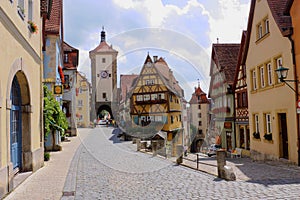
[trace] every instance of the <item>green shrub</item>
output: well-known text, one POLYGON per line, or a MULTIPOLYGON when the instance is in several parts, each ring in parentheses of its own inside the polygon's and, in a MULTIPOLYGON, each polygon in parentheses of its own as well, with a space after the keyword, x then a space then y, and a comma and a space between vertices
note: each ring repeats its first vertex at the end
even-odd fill
POLYGON ((44 161, 48 161, 50 158, 50 153, 48 152, 44 152, 44 161))

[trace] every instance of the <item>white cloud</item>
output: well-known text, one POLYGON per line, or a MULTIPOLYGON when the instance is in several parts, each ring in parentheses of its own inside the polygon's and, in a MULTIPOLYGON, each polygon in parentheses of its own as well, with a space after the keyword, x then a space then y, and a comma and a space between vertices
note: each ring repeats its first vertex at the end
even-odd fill
POLYGON ((220 11, 219 14, 222 17, 215 17, 209 14, 209 21, 210 29, 208 34, 211 42, 216 43, 218 37, 220 43, 239 43, 241 38, 242 30, 246 30, 248 16, 249 12, 250 2, 247 4, 243 4, 238 0, 219 0, 219 7, 220 11))

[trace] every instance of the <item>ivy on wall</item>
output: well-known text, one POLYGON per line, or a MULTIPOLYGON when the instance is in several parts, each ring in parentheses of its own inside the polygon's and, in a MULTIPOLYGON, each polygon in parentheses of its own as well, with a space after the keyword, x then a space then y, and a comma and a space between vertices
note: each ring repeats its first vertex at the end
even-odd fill
POLYGON ((61 131, 62 136, 64 136, 65 130, 69 129, 68 128, 68 123, 66 117, 61 108, 58 101, 55 100, 53 95, 46 85, 43 86, 44 92, 44 108, 43 112, 44 116, 44 126, 45 138, 47 137, 49 133, 53 130, 57 130, 61 131))

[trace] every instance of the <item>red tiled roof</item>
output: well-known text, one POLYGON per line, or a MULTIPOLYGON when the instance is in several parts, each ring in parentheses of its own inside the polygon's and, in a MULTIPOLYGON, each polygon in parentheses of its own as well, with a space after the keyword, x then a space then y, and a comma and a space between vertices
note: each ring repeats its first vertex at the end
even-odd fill
POLYGON ((240 44, 213 44, 212 51, 213 49, 214 58, 213 58, 217 65, 220 71, 224 72, 225 78, 228 84, 233 83, 235 71, 238 59, 239 50, 240 48, 240 44))
POLYGON ((277 25, 284 36, 289 33, 290 28, 292 27, 291 18, 290 16, 284 15, 284 13, 286 9, 287 3, 289 3, 288 0, 267 0, 269 6, 272 13, 273 18, 274 18, 277 24, 277 25))
POLYGON ((60 28, 62 21, 62 0, 53 0, 52 3, 52 7, 51 11, 50 18, 46 20, 45 25, 45 31, 46 33, 59 34, 60 32, 60 28))
POLYGON ((200 86, 196 87, 195 88, 195 92, 193 93, 191 98, 189 102, 191 104, 205 103, 209 103, 209 102, 206 96, 206 92, 205 94, 200 87, 200 86))
POLYGON ((71 46, 67 43, 64 41, 63 44, 63 50, 66 51, 77 51, 79 50, 71 46))
POLYGON ((100 42, 100 44, 93 50, 90 52, 118 52, 111 47, 113 46, 109 46, 106 42, 107 41, 104 41, 100 42))
POLYGON ((171 89, 176 91, 180 96, 184 96, 183 91, 183 90, 180 86, 178 82, 174 76, 172 71, 168 66, 168 65, 165 60, 161 57, 155 62, 155 67, 158 71, 163 77, 164 78, 166 83, 171 89))
POLYGON ((120 77, 120 83, 121 93, 122 91, 121 96, 121 101, 125 100, 126 98, 126 94, 130 91, 132 86, 136 79, 139 75, 135 74, 129 75, 125 75, 121 74, 120 77))

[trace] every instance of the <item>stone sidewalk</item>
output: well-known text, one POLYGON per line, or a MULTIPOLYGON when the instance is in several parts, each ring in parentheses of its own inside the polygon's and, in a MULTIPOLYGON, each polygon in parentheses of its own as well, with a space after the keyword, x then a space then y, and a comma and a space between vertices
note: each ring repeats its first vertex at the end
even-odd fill
MULTIPOLYGON (((286 163, 283 161, 267 161, 265 162, 253 161, 249 158, 226 158, 226 164, 232 168, 235 174, 238 181, 242 181, 253 182, 271 180, 280 180, 293 181, 290 179, 300 179, 300 167, 286 163)), ((199 154, 198 170, 217 176, 217 162, 215 157, 208 157, 203 154, 199 154)), ((188 154, 188 156, 184 157, 182 165, 193 169, 197 170, 197 154, 188 154)))
POLYGON ((66 179, 72 159, 75 153, 81 142, 90 129, 81 129, 79 136, 75 137, 71 137, 67 138, 71 141, 61 143, 62 147, 62 151, 54 152, 50 152, 50 160, 45 163, 44 167, 38 170, 27 178, 16 188, 3 199, 8 200, 39 200, 43 199, 56 200, 61 199, 66 179))

